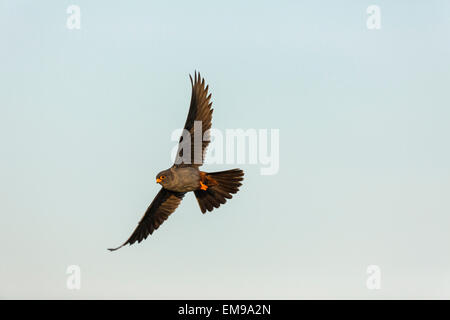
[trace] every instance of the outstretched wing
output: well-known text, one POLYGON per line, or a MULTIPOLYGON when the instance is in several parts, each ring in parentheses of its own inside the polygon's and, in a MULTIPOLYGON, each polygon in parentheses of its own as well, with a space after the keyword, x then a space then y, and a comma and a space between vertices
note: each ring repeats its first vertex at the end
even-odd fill
POLYGON ((208 86, 205 87, 205 80, 201 78, 200 73, 195 72, 194 81, 190 75, 190 77, 192 88, 192 92, 189 112, 184 126, 185 132, 180 138, 177 154, 174 166, 202 166, 206 149, 209 143, 209 130, 211 127, 213 108, 212 110, 211 94, 208 95, 208 86), (197 141, 197 146, 193 143, 197 141))
POLYGON ((151 234, 168 218, 170 214, 174 212, 186 193, 175 192, 162 188, 150 205, 133 233, 127 241, 119 247, 107 250, 114 251, 128 244, 132 245, 137 241, 138 243, 147 238, 149 234, 151 234))

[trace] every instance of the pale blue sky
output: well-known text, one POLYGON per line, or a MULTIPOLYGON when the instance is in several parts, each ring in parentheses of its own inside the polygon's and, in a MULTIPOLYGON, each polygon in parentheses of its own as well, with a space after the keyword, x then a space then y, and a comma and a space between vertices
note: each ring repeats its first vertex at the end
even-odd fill
MULTIPOLYGON (((450 298, 450 202, 449 99, 450 67, 450 5, 448 1, 231 1, 214 3, 210 1, 170 2, 129 1, 114 5, 109 1, 8 1, 0 1, 0 186, 1 240, 0 298, 393 298, 450 298), (192 194, 187 196, 177 211, 146 242, 111 253, 105 249, 120 244, 129 236, 159 188, 153 180, 156 173, 170 166, 171 132, 184 124, 190 97, 189 73, 200 69, 210 86, 215 110, 212 126, 221 129, 233 128, 280 129, 280 172, 273 176, 261 176, 257 165, 238 165, 246 171, 245 183, 238 195, 219 209, 203 216, 192 194), (382 272, 382 290, 370 291, 365 287, 367 265, 378 264, 382 272), (66 289, 66 267, 73 264, 79 265, 83 276, 80 292, 66 289), (373 3, 381 6, 381 30, 373 31, 366 29, 366 8, 373 3), (71 3, 81 6, 81 30, 66 29, 66 9, 71 3)), ((217 171, 232 167, 228 165, 210 165, 204 170, 217 171)))

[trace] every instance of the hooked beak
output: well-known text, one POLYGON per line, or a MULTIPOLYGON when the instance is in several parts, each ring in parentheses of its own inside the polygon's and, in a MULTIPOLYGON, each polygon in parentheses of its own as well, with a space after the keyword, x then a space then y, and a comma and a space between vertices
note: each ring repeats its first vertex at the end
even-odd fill
POLYGON ((156 183, 160 183, 162 180, 163 179, 157 178, 156 181, 156 183))

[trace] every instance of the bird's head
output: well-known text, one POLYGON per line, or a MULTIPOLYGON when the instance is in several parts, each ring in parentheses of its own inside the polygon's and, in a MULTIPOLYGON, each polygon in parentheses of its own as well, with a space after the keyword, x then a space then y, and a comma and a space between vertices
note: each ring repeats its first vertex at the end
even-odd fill
POLYGON ((173 174, 170 169, 159 172, 156 176, 156 182, 160 184, 164 187, 168 186, 171 182, 173 177, 173 174))

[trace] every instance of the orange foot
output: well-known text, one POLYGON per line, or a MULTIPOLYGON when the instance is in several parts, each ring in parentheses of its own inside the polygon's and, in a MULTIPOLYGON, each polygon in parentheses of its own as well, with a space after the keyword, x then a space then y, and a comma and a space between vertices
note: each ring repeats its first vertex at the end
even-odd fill
POLYGON ((207 190, 208 188, 209 187, 201 182, 203 181, 200 181, 200 185, 201 185, 200 189, 203 190, 207 190))

